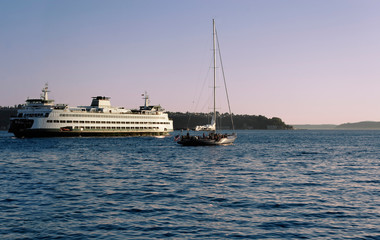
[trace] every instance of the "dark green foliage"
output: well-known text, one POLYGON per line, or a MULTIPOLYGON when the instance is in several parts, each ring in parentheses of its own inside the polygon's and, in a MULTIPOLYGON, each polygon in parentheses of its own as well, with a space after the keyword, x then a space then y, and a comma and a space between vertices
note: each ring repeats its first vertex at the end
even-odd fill
POLYGON ((8 130, 10 123, 10 118, 11 116, 15 116, 17 113, 17 109, 15 108, 7 108, 9 107, 1 108, 0 106, 0 130, 8 130))
MULTIPOLYGON (((257 116, 253 115, 233 115, 233 120, 235 129, 277 129, 281 130, 286 129, 293 129, 292 126, 286 125, 281 119, 276 117, 270 118, 261 115, 257 116)), ((174 129, 194 129, 198 125, 202 125, 209 124, 211 120, 211 114, 207 113, 194 113, 168 112, 169 118, 173 120, 174 129)), ((231 118, 229 113, 218 114, 217 121, 218 128, 223 129, 232 129, 231 118)))

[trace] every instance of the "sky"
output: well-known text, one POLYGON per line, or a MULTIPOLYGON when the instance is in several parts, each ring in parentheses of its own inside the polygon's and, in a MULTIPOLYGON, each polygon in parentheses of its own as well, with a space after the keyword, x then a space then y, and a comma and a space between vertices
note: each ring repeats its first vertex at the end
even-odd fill
MULTIPOLYGON (((18 1, 0 0, 0 106, 11 106, 24 103, 27 97, 38 98, 45 83, 49 83, 50 97, 57 103, 65 103, 71 106, 90 105, 91 97, 100 95, 111 97, 112 105, 135 109, 144 103, 140 95, 147 91, 153 104, 159 104, 168 111, 190 112, 209 112, 209 105, 202 103, 203 96, 210 95, 210 83, 212 48, 212 19, 215 19, 231 105, 232 113, 279 117, 288 124, 337 124, 362 121, 380 121, 380 0, 317 0, 313 1, 295 0, 195 0, 188 1, 168 0, 112 0, 18 1)), ((218 111, 227 112, 224 101, 223 85, 218 83, 218 111)))

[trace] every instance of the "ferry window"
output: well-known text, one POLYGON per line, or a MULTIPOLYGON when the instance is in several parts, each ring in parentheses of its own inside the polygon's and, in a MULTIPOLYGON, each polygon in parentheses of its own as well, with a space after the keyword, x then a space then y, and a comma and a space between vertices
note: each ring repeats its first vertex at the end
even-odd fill
POLYGON ((58 120, 54 120, 54 123, 58 123, 59 121, 58 120))
POLYGON ((47 120, 48 123, 52 123, 52 120, 47 120))
POLYGON ((72 123, 72 120, 67 120, 67 123, 72 123))
POLYGON ((104 124, 107 122, 103 121, 100 123, 104 124))
POLYGON ((116 124, 120 124, 122 122, 116 122, 116 124))
POLYGON ((90 121, 85 121, 85 123, 90 123, 90 121))
POLYGON ((77 123, 79 122, 74 120, 73 123, 77 123))
POLYGON ((95 121, 91 121, 91 123, 95 123, 95 121))
POLYGON ((117 123, 113 121, 112 124, 113 124, 117 123))
POLYGON ((100 124, 100 121, 96 121, 97 124, 100 124))

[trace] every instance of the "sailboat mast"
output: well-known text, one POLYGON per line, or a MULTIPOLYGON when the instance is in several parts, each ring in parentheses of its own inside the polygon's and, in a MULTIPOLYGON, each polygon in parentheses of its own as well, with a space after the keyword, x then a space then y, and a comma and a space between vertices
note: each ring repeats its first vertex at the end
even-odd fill
MULTIPOLYGON (((214 115, 213 115, 215 123, 215 125, 217 121, 216 120, 216 34, 215 21, 213 18, 213 60, 214 58, 213 63, 214 72, 213 83, 213 107, 214 115)), ((216 126, 215 128, 214 132, 216 130, 216 126)))

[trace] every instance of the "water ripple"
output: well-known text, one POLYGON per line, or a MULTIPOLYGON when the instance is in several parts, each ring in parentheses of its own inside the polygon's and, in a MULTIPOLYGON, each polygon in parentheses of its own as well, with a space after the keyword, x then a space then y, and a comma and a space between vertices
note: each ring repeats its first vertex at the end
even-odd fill
POLYGON ((152 138, 121 138, 17 139, 4 132, 0 133, 0 183, 2 187, 0 194, 0 235, 2 239, 164 239, 370 239, 379 239, 380 213, 379 161, 380 131, 241 131, 235 144, 230 146, 205 148, 177 146, 171 138, 160 139, 152 138))

